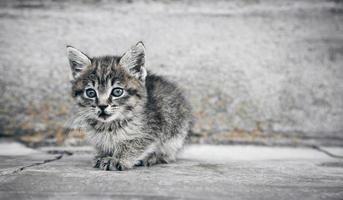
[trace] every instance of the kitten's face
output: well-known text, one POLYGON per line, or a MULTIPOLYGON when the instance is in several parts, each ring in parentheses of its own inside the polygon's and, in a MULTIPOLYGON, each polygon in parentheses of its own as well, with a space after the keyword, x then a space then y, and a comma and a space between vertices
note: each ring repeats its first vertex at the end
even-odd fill
POLYGON ((144 66, 144 46, 139 42, 135 47, 133 47, 121 57, 109 56, 89 59, 85 54, 72 47, 68 47, 68 55, 73 74, 72 88, 73 96, 80 108, 80 116, 91 120, 95 120, 106 123, 116 120, 120 120, 129 119, 141 110, 145 102, 146 94, 145 85, 144 85, 146 73, 144 66))

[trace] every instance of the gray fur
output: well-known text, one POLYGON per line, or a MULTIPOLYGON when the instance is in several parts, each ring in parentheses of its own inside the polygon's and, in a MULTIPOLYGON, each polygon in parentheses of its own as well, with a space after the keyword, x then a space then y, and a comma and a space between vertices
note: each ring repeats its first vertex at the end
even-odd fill
POLYGON ((172 83, 159 76, 151 74, 145 70, 145 51, 143 43, 139 42, 129 50, 122 57, 114 56, 107 56, 90 58, 73 47, 67 47, 69 59, 73 76, 72 85, 72 94, 80 109, 75 121, 85 129, 89 140, 96 147, 98 154, 95 159, 94 166, 104 170, 122 170, 129 169, 137 165, 149 166, 160 163, 167 163, 175 161, 177 151, 182 147, 191 125, 191 110, 189 105, 179 89, 172 83), (124 92, 121 97, 116 97, 110 94, 115 88, 123 88, 124 92), (96 90, 96 97, 92 98, 87 97, 86 89, 96 90), (80 67, 75 67, 75 63, 86 63, 80 67), (91 64, 87 65, 87 57, 91 64))

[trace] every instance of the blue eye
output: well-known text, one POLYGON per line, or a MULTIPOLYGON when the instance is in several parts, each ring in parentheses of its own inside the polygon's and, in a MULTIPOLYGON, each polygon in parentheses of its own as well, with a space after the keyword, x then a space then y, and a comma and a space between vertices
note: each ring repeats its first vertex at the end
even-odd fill
POLYGON ((112 96, 116 97, 120 97, 123 93, 123 89, 121 88, 115 88, 113 89, 111 95, 112 93, 112 96))
POLYGON ((96 91, 93 89, 87 89, 86 92, 86 96, 90 98, 92 98, 96 97, 96 91))

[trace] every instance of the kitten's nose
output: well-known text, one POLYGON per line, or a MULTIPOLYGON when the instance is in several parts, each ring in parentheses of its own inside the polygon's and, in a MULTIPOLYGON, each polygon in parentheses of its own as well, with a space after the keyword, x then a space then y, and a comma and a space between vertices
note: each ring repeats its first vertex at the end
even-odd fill
POLYGON ((99 107, 101 111, 103 111, 109 106, 107 105, 98 105, 98 107, 99 107))

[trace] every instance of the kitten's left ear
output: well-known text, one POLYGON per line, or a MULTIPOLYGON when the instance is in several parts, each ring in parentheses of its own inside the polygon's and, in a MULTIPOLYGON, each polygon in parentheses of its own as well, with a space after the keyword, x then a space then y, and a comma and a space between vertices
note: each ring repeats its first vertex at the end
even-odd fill
POLYGON ((145 78, 147 74, 145 67, 145 49, 144 45, 141 41, 136 44, 136 45, 132 47, 125 53, 124 53, 119 62, 119 65, 127 69, 131 75, 142 81, 145 81, 145 78))

